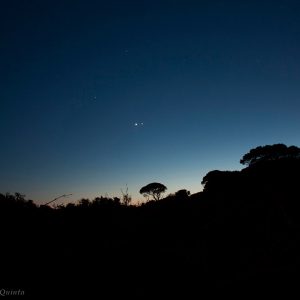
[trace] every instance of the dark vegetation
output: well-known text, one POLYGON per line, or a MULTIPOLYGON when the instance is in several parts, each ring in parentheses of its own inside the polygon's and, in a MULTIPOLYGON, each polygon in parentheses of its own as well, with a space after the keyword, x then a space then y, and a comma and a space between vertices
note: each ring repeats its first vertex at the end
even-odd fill
POLYGON ((71 203, 54 209, 48 206, 38 206, 24 198, 21 194, 9 195, 0 194, 1 224, 1 259, 2 287, 24 289, 26 294, 44 299, 45 295, 60 298, 80 295, 84 299, 97 294, 99 299, 136 297, 140 299, 151 298, 162 298, 171 299, 175 297, 187 299, 221 293, 235 294, 242 299, 250 293, 258 295, 284 293, 286 298, 288 292, 298 292, 300 253, 300 163, 300 148, 280 144, 255 148, 245 155, 240 162, 248 166, 240 171, 211 171, 203 178, 204 192, 190 195, 187 190, 181 190, 160 200, 161 194, 167 187, 156 183, 141 189, 141 193, 151 194, 155 199, 139 206, 130 205, 131 199, 127 190, 123 194, 123 199, 99 197, 93 200, 83 199, 76 205, 71 203))

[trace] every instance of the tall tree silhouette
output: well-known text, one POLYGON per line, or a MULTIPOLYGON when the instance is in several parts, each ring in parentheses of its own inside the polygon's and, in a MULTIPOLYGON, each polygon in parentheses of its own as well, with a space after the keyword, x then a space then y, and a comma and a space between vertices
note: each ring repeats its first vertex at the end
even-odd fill
POLYGON ((148 196, 152 196, 155 201, 157 201, 161 198, 161 194, 165 192, 167 189, 167 187, 160 183, 159 183, 153 182, 155 183, 151 183, 145 186, 140 189, 140 194, 144 195, 145 197, 148 196))

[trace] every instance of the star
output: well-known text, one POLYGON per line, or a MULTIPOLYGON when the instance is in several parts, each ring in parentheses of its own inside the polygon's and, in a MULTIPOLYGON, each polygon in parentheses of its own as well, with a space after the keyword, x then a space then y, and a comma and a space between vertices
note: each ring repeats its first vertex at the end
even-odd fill
POLYGON ((144 123, 142 122, 139 123, 137 122, 133 124, 135 125, 133 126, 137 127, 144 126, 144 123))

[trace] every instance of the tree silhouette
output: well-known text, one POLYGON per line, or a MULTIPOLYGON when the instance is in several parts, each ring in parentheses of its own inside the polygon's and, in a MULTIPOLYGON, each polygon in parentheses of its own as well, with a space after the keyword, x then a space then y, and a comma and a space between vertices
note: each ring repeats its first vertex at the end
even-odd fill
POLYGON ((270 145, 260 146, 250 150, 249 152, 244 155, 240 161, 240 163, 246 165, 251 166, 259 162, 265 161, 276 160, 284 158, 300 158, 300 148, 293 146, 288 147, 284 144, 273 144, 275 145, 270 145))
POLYGON ((150 196, 152 196, 155 201, 157 201, 161 198, 161 194, 165 192, 167 189, 167 187, 160 183, 151 183, 145 186, 140 189, 140 194, 144 195, 145 197, 150 196))

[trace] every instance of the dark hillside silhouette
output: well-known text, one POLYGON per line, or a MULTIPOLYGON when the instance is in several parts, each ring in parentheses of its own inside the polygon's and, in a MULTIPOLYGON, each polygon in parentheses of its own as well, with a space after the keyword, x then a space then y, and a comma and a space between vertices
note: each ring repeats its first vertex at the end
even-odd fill
MULTIPOLYGON (((240 171, 211 171, 202 180, 203 192, 191 195, 189 191, 183 189, 162 199, 159 195, 167 189, 161 184, 151 184, 141 189, 142 193, 152 193, 154 199, 138 206, 131 205, 126 199, 99 197, 92 200, 82 199, 76 204, 59 205, 55 209, 48 206, 38 206, 20 194, 0 194, 0 202, 2 241, 1 252, 3 281, 1 285, 22 288, 29 295, 43 298, 45 294, 55 297, 59 294, 63 297, 78 296, 88 298, 95 294, 100 297, 137 297, 141 299, 163 297, 167 298, 180 297, 187 299, 220 293, 243 295, 247 293, 275 295, 280 292, 297 292, 300 267, 300 192, 299 188, 300 170, 299 148, 280 144, 255 148, 245 155, 242 161, 248 166, 240 171)), ((127 190, 123 195, 130 197, 127 190)))

